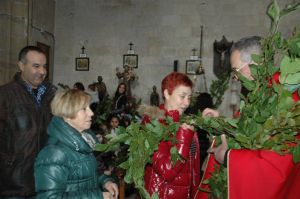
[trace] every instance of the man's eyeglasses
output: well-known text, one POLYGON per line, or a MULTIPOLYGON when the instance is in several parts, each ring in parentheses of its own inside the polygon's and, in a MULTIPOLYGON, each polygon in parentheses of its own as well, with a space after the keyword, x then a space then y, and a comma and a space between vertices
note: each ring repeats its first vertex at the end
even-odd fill
POLYGON ((233 68, 233 71, 238 72, 242 69, 247 65, 248 65, 248 63, 244 63, 243 65, 237 68, 233 68))
POLYGON ((248 63, 244 63, 243 65, 237 68, 233 68, 232 70, 234 73, 232 78, 236 80, 238 79, 238 78, 236 74, 237 73, 246 66, 248 65, 248 63))

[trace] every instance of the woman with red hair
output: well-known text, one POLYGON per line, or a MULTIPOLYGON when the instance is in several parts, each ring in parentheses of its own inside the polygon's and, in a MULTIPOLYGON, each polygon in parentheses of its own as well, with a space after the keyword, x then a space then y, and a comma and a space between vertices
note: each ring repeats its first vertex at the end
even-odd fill
MULTIPOLYGON (((176 134, 176 143, 172 145, 171 141, 161 141, 156 152, 153 154, 152 163, 146 166, 145 175, 145 188, 151 195, 156 192, 159 196, 159 198, 168 199, 184 199, 191 198, 196 190, 200 180, 200 163, 199 144, 197 134, 195 134, 193 126, 183 123, 180 126, 176 134), (170 149, 175 145, 179 153, 183 160, 177 160, 174 165, 171 161, 170 149)), ((184 73, 173 72, 166 76, 162 81, 161 87, 164 98, 164 105, 161 105, 153 115, 153 111, 145 111, 146 115, 143 121, 145 123, 150 122, 150 118, 158 118, 162 124, 166 124, 165 119, 167 117, 171 117, 174 122, 179 122, 180 117, 188 107, 190 104, 193 83, 184 73), (148 113, 152 112, 152 116, 148 113)))

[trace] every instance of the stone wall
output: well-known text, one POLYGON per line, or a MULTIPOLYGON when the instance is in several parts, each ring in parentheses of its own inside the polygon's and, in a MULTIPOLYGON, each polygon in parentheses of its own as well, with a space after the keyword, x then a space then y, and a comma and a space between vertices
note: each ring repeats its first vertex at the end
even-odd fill
MULTIPOLYGON (((133 48, 139 57, 139 66, 135 71, 139 77, 138 81, 133 84, 133 94, 143 99, 143 103, 148 103, 153 84, 160 88, 161 79, 173 70, 173 60, 179 60, 179 71, 185 72, 185 62, 192 53, 193 47, 199 50, 200 26, 204 26, 203 43, 203 63, 206 73, 208 88, 212 80, 216 78, 212 71, 213 61, 213 41, 222 39, 223 34, 230 41, 234 41, 244 36, 255 35, 263 36, 267 33, 270 22, 265 13, 270 1, 250 0, 171 0, 158 1, 152 0, 65 0, 56 2, 55 29, 56 42, 55 46, 54 83, 62 83, 72 86, 76 81, 80 81, 87 85, 97 80, 97 75, 102 75, 104 81, 107 85, 109 92, 112 96, 119 82, 115 74, 116 67, 122 68, 123 54, 127 53, 129 41, 134 43, 133 48), (75 71, 75 58, 79 56, 83 44, 85 46, 87 55, 90 59, 89 71, 75 71)), ((282 31, 286 34, 290 34, 293 26, 300 27, 299 12, 288 17, 284 21, 282 31)), ((231 115, 229 104, 231 96, 229 91, 224 97, 224 102, 220 108, 221 112, 226 115, 231 115)), ((200 78, 197 76, 195 91, 201 89, 200 78)), ((281 5, 287 1, 279 0, 281 5)))
POLYGON ((54 26, 55 4, 55 0, 1 0, 0 3, 0 64, 0 85, 5 83, 11 80, 16 71, 18 71, 17 60, 20 49, 27 45, 35 45, 39 42, 50 47, 49 58, 50 68, 52 68, 54 56, 53 48, 54 44, 54 26))
POLYGON ((28 16, 28 1, 18 1, 2 0, 0 3, 0 64, 0 85, 5 83, 9 81, 13 76, 18 69, 17 64, 16 66, 17 57, 19 50, 27 44, 27 38, 28 16))

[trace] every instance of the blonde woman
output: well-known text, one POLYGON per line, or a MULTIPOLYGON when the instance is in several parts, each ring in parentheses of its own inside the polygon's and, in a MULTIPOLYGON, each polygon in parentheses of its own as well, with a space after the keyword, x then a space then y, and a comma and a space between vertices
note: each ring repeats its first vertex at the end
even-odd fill
POLYGON ((73 198, 71 199, 81 198, 114 199, 118 197, 118 187, 109 177, 104 175, 100 176, 96 173, 97 162, 93 154, 93 148, 97 142, 97 138, 89 129, 91 125, 91 118, 94 114, 89 107, 90 101, 90 96, 86 93, 82 91, 74 89, 70 89, 56 94, 51 104, 52 112, 54 116, 48 127, 49 140, 47 145, 40 152, 35 163, 35 179, 37 198, 73 198))

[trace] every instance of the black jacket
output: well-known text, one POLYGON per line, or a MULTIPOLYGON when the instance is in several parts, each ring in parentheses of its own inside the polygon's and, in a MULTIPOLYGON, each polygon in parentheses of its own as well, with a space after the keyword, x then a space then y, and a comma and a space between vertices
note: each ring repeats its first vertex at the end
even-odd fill
POLYGON ((50 107, 50 103, 54 96, 56 89, 53 85, 46 83, 46 91, 42 98, 40 107, 36 104, 34 98, 26 89, 24 82, 20 77, 20 73, 16 73, 14 81, 13 81, 0 87, 0 196, 20 196, 18 197, 35 195, 33 169, 34 161, 39 151, 45 144, 47 140, 47 135, 46 130, 52 116, 50 107))

